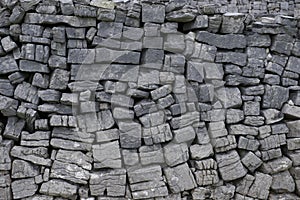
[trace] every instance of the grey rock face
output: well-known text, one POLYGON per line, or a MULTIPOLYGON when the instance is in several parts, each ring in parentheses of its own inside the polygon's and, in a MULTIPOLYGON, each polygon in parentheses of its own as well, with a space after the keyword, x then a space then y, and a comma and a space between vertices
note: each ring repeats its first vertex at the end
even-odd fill
POLYGON ((262 107, 265 108, 272 108, 281 109, 283 103, 287 101, 289 93, 287 89, 279 86, 265 86, 265 91, 266 91, 263 97, 263 103, 262 107))
POLYGON ((35 193, 38 189, 38 186, 35 184, 34 179, 35 178, 27 178, 29 179, 25 179, 17 180, 12 182, 12 186, 13 198, 16 199, 20 199, 25 197, 29 197, 35 194, 35 193))
POLYGON ((76 196, 77 186, 61 180, 54 179, 47 182, 43 183, 39 191, 40 193, 48 195, 62 197, 72 199, 76 199, 76 196))
POLYGON ((229 151, 228 153, 222 154, 218 154, 217 153, 216 158, 221 175, 224 180, 234 180, 242 177, 246 175, 247 171, 246 170, 243 166, 240 160, 240 158, 237 152, 233 150, 234 151, 229 151))
POLYGON ((185 163, 172 168, 165 168, 164 171, 166 178, 171 190, 172 191, 176 193, 181 191, 188 190, 195 188, 197 185, 193 175, 189 168, 187 164, 185 163))
POLYGON ((246 38, 242 35, 236 35, 232 34, 224 35, 218 35, 211 33, 203 31, 199 31, 196 37, 197 41, 207 43, 210 45, 212 45, 221 48, 227 49, 244 48, 246 47, 246 38))

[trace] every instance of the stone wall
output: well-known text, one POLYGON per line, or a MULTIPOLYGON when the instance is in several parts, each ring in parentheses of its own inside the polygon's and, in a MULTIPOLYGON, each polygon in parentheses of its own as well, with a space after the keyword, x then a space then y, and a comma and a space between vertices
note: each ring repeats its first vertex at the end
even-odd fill
POLYGON ((230 1, 137 1, 117 2, 94 0, 44 0, 1 1, 0 19, 0 199, 53 200, 71 199, 106 200, 136 199, 175 200, 201 199, 226 200, 282 199, 293 200, 300 199, 300 89, 299 85, 300 65, 299 15, 300 1, 248 1, 244 0, 230 1))

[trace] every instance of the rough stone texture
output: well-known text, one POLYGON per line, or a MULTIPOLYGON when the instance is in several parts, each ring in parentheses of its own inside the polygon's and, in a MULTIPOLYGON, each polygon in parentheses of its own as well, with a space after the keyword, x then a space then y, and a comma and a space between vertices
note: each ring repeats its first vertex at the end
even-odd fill
POLYGON ((300 0, 261 1, 245 0, 241 1, 143 0, 42 0, 1 0, 0 20, 0 199, 51 200, 73 199, 92 200, 151 199, 164 200, 210 199, 214 200, 299 199, 300 192, 300 86, 300 53, 299 30, 300 0))

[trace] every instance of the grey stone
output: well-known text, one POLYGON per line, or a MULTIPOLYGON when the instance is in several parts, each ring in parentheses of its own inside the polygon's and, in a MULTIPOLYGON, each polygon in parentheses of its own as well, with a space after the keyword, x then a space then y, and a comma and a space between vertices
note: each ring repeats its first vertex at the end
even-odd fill
POLYGON ((210 122, 208 125, 208 132, 210 136, 210 138, 216 138, 228 135, 227 129, 225 127, 225 123, 222 121, 218 121, 220 122, 210 122))
POLYGON ((288 35, 282 34, 277 34, 279 35, 275 35, 273 39, 275 41, 273 41, 271 46, 271 50, 282 54, 290 55, 293 47, 293 44, 292 44, 294 41, 292 37, 288 35))
POLYGON ((170 141, 173 137, 169 124, 166 123, 161 125, 148 128, 143 128, 143 131, 142 136, 144 141, 146 145, 150 145, 170 141))
POLYGON ((137 148, 141 146, 141 140, 142 134, 141 125, 135 122, 121 122, 117 125, 119 125, 120 133, 120 143, 122 148, 137 148))
POLYGON ((165 20, 165 6, 156 4, 151 4, 153 5, 147 4, 143 4, 142 7, 142 22, 148 22, 159 23, 163 23, 165 20))
POLYGON ((242 110, 236 109, 227 109, 226 114, 226 123, 229 124, 236 123, 242 121, 244 118, 244 112, 242 110))
POLYGON ((67 180, 75 183, 82 184, 87 184, 87 180, 89 179, 89 172, 74 164, 69 163, 65 163, 60 161, 55 160, 52 165, 51 169, 50 178, 55 178, 67 180))
POLYGON ((231 34, 225 35, 218 35, 211 33, 203 31, 199 31, 196 37, 196 40, 200 42, 208 43, 210 45, 217 46, 215 47, 227 49, 244 48, 246 47, 246 38, 242 35, 235 35, 231 34))
POLYGON ((20 23, 22 20, 25 14, 25 10, 21 7, 17 6, 13 8, 11 16, 9 17, 9 21, 12 23, 20 23))
POLYGON ((193 175, 188 166, 187 163, 183 163, 185 164, 182 164, 172 168, 164 168, 164 173, 165 175, 171 191, 174 193, 182 192, 182 191, 194 189, 197 185, 193 175))
POLYGON ((145 49, 142 53, 141 59, 141 63, 143 67, 157 69, 161 69, 162 65, 163 65, 164 55, 164 51, 159 49, 145 49))
POLYGON ((34 86, 45 89, 48 88, 49 84, 49 75, 45 74, 37 73, 35 73, 33 77, 32 84, 34 86))
POLYGON ((20 63, 20 69, 21 71, 30 72, 36 72, 45 73, 49 73, 49 68, 47 67, 48 66, 37 62, 25 60, 21 60, 20 63))
POLYGON ((18 71, 19 70, 18 66, 16 62, 13 58, 12 56, 6 55, 8 56, 0 57, 0 61, 1 65, 0 74, 6 74, 18 71))
POLYGON ((291 56, 288 61, 286 68, 286 70, 287 70, 298 73, 299 75, 300 73, 300 71, 298 67, 296 66, 299 66, 300 62, 300 59, 296 57, 292 56, 291 56))
POLYGON ((139 167, 138 167, 130 169, 127 171, 129 183, 132 184, 143 182, 149 182, 157 180, 162 180, 162 170, 160 166, 158 165, 151 165, 153 166, 139 167))
POLYGON ((104 48, 97 48, 96 51, 96 62, 103 63, 107 63, 109 64, 113 62, 115 63, 128 64, 139 64, 140 57, 140 53, 139 52, 127 51, 122 51, 112 50, 104 48))
POLYGON ((205 74, 205 80, 210 79, 217 79, 222 80, 224 73, 223 69, 222 64, 219 64, 213 63, 204 62, 200 64, 203 66, 205 74))
POLYGON ((219 153, 222 152, 226 152, 233 149, 236 149, 237 145, 237 143, 235 138, 236 137, 232 135, 229 135, 225 136, 217 138, 213 138, 211 141, 211 143, 215 151, 215 152, 219 153))
POLYGON ((64 57, 56 55, 51 55, 49 58, 48 62, 49 66, 49 67, 53 68, 57 68, 66 69, 67 67, 67 59, 64 57))
POLYGON ((22 131, 21 138, 21 144, 22 146, 39 147, 47 147, 49 146, 50 134, 52 132, 48 131, 37 131, 33 133, 25 132, 27 131, 22 131))
POLYGON ((98 30, 97 35, 98 35, 104 38, 121 38, 122 35, 123 25, 122 23, 106 22, 100 22, 98 25, 98 30))
POLYGON ((156 144, 158 145, 146 146, 141 146, 139 149, 139 151, 140 163, 145 166, 153 164, 164 164, 165 162, 164 157, 163 150, 161 146, 162 145, 156 144))
POLYGON ((121 197, 125 196, 126 186, 125 188, 126 180, 126 170, 124 169, 117 169, 113 170, 107 170, 99 172, 92 173, 91 176, 89 183, 90 183, 90 189, 91 195, 96 196, 103 196, 105 191, 107 192, 107 195, 117 197, 121 197))
POLYGON ((238 75, 228 75, 225 77, 226 85, 232 86, 236 86, 240 85, 249 86, 258 85, 260 82, 261 81, 257 78, 251 78, 245 77, 238 75))
POLYGON ((15 140, 15 141, 19 141, 21 133, 21 132, 25 126, 25 121, 24 119, 20 119, 16 117, 10 117, 7 119, 7 123, 4 131, 3 134, 4 137, 15 140))
POLYGON ((265 76, 263 82, 264 83, 272 85, 279 85, 280 83, 280 77, 277 75, 269 74, 265 74, 265 76))
POLYGON ((289 158, 285 157, 281 157, 281 158, 274 159, 267 162, 264 162, 261 167, 261 170, 263 173, 274 174, 285 171, 292 167, 292 162, 289 158))
POLYGON ((144 30, 141 28, 128 27, 124 27, 123 30, 122 36, 127 39, 134 40, 141 40, 144 34, 144 30))
POLYGON ((247 62, 247 54, 243 53, 233 52, 223 52, 221 53, 217 53, 216 58, 216 62, 226 63, 230 63, 235 64, 241 66, 245 66, 247 62))
POLYGON ((289 94, 289 93, 288 89, 278 86, 270 86, 266 85, 265 87, 265 91, 266 91, 263 97, 263 102, 262 107, 265 108, 272 108, 281 109, 283 103, 287 102, 289 94))
POLYGON ((38 147, 34 148, 18 146, 14 146, 11 151, 11 156, 25 160, 33 163, 38 165, 49 166, 51 165, 51 161, 48 157, 48 152, 47 148, 43 147, 38 147))
POLYGON ((247 126, 242 124, 238 124, 234 125, 230 125, 229 128, 229 134, 236 135, 250 135, 254 136, 258 135, 258 128, 256 127, 247 126))
POLYGON ((174 133, 174 142, 176 143, 180 143, 187 142, 191 141, 195 139, 195 131, 192 126, 186 126, 188 127, 184 127, 173 131, 174 133))
POLYGON ((12 158, 11 160, 10 153, 11 149, 13 146, 13 141, 11 140, 0 140, 0 150, 2 157, 1 155, 0 164, 0 170, 5 171, 11 170, 12 158))
POLYGON ((214 154, 213 149, 211 145, 212 144, 205 144, 201 145, 195 144, 191 146, 190 147, 190 151, 192 160, 193 159, 200 160, 204 158, 206 158, 214 154))
POLYGON ((248 195, 249 196, 255 198, 263 199, 267 199, 269 194, 269 188, 271 187, 272 181, 272 177, 269 175, 258 172, 255 175, 255 179, 252 185, 249 190, 248 195))
POLYGON ((222 24, 221 29, 221 33, 227 33, 225 34, 234 33, 242 33, 244 29, 244 26, 245 14, 241 13, 225 13, 223 16, 222 24))
POLYGON ((34 179, 35 178, 28 178, 26 179, 16 180, 12 182, 12 188, 13 198, 16 199, 20 199, 25 197, 29 197, 35 194, 35 193, 38 189, 38 186, 35 184, 34 179))
POLYGON ((93 49, 70 49, 68 52, 68 54, 67 63, 78 64, 90 64, 94 63, 95 57, 95 50, 93 49))
POLYGON ((77 150, 86 151, 90 151, 92 147, 92 145, 84 142, 75 141, 67 140, 68 139, 53 138, 52 140, 51 138, 50 144, 55 148, 59 148, 69 150, 77 150))
POLYGON ((246 166, 251 172, 253 172, 263 163, 262 160, 253 153, 252 152, 248 152, 241 160, 241 161, 245 167, 246 166))
POLYGON ((197 62, 189 61, 187 65, 187 79, 190 81, 203 82, 204 76, 204 65, 201 65, 203 64, 197 62))
POLYGON ((266 70, 277 74, 277 75, 281 75, 284 69, 281 65, 277 64, 278 63, 269 62, 266 68, 266 70))
POLYGON ((226 88, 222 88, 216 91, 216 94, 217 98, 221 101, 225 109, 226 108, 232 108, 241 106, 242 104, 241 94, 239 89, 238 88, 234 88, 224 87, 226 88))
POLYGON ((33 177, 39 175, 40 168, 38 166, 28 162, 21 160, 14 160, 12 164, 12 178, 18 179, 21 178, 26 178, 33 177))
POLYGON ((280 192, 294 192, 295 188, 295 183, 293 178, 289 172, 290 171, 285 171, 277 174, 275 174, 271 177, 273 178, 272 182, 271 189, 280 192))
POLYGON ((5 52, 9 52, 16 48, 17 48, 17 44, 12 40, 10 36, 7 36, 1 39, 1 44, 5 52))
POLYGON ((96 19, 94 18, 83 18, 74 16, 54 15, 45 14, 31 13, 27 13, 25 16, 24 21, 25 23, 34 24, 54 24, 65 23, 71 25, 69 26, 78 27, 87 27, 96 26, 96 19))
POLYGON ((14 97, 17 99, 24 100, 30 102, 34 104, 37 104, 39 100, 38 98, 37 89, 37 88, 33 86, 26 82, 22 82, 24 83, 18 85, 15 90, 14 93, 14 97))
POLYGON ((48 90, 39 90, 38 93, 39 99, 40 97, 43 101, 48 102, 59 102, 59 101, 61 97, 61 93, 59 91, 50 89, 46 89, 48 90))
POLYGON ((192 21, 196 16, 196 10, 195 10, 188 8, 182 8, 184 9, 177 10, 167 13, 166 18, 168 21, 175 22, 184 22, 184 23, 192 21))
POLYGON ((214 86, 211 84, 200 84, 199 87, 199 92, 198 96, 199 102, 212 102, 214 98, 215 93, 214 92, 214 86))
POLYGON ((198 29, 203 29, 208 28, 209 23, 209 19, 207 15, 198 15, 195 19, 194 21, 187 23, 186 22, 183 26, 183 30, 186 31, 198 29))
POLYGON ((120 150, 119 145, 119 141, 114 141, 112 142, 95 145, 93 145, 93 150, 92 148, 93 153, 94 163, 94 168, 98 168, 96 169, 103 168, 121 168, 122 166, 120 150))
POLYGON ((67 88, 67 85, 69 80, 70 72, 69 72, 65 70, 59 69, 55 69, 51 75, 49 86, 50 89, 54 89, 63 90, 67 88))
POLYGON ((258 86, 242 87, 241 90, 242 94, 245 95, 260 95, 264 94, 265 89, 263 85, 258 85, 258 86))
POLYGON ((243 166, 240 160, 240 158, 238 154, 235 150, 233 150, 223 154, 216 154, 216 159, 218 164, 219 170, 223 179, 223 180, 228 181, 234 180, 242 177, 246 175, 247 171, 243 166))
POLYGON ((300 107, 296 106, 288 105, 290 104, 285 104, 282 109, 282 113, 286 115, 287 116, 296 118, 300 118, 299 111, 300 113, 300 107))
POLYGON ((56 179, 52 179, 52 180, 43 183, 40 188, 39 192, 42 194, 66 198, 70 199, 75 200, 77 196, 77 186, 69 183, 68 182, 56 179))
POLYGON ((189 151, 188 147, 186 143, 176 144, 170 143, 163 147, 164 152, 164 156, 166 164, 171 167, 186 162, 189 158, 189 151))
POLYGON ((162 49, 163 47, 163 38, 161 37, 143 37, 143 48, 154 49, 162 49))

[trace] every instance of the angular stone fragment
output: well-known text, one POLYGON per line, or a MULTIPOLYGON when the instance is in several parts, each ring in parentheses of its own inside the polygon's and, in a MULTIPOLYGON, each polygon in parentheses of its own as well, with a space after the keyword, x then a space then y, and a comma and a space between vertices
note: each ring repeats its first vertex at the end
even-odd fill
POLYGON ((262 160, 253 153, 252 152, 248 152, 242 159, 241 161, 244 165, 245 166, 252 172, 253 172, 263 163, 262 160))
POLYGON ((269 194, 269 188, 271 187, 272 181, 272 177, 269 175, 258 172, 255 175, 255 180, 249 190, 248 195, 249 196, 255 198, 263 199, 267 199, 269 194))
POLYGON ((95 57, 95 50, 93 49, 70 49, 68 52, 67 63, 78 64, 90 64, 94 63, 95 57))
POLYGON ((115 141, 111 142, 97 145, 93 145, 93 150, 92 148, 93 153, 94 163, 94 168, 120 168, 122 167, 120 150, 118 141, 115 141))
POLYGON ((38 104, 39 100, 37 90, 37 88, 33 86, 26 82, 22 82, 24 83, 19 84, 16 88, 14 92, 14 97, 17 99, 24 100, 30 102, 34 104, 38 104))
POLYGON ((77 196, 77 186, 69 183, 68 182, 56 179, 52 179, 52 180, 43 183, 39 191, 42 194, 66 198, 70 199, 75 200, 77 196))
POLYGON ((229 134, 236 135, 250 135, 254 136, 258 135, 258 128, 256 127, 247 126, 242 124, 238 124, 234 125, 230 125, 229 128, 229 134))
POLYGON ((210 45, 217 46, 215 47, 227 49, 244 48, 246 47, 246 38, 242 35, 235 35, 231 34, 225 35, 219 35, 203 31, 199 31, 196 37, 196 40, 200 42, 208 43, 210 45))
POLYGON ((165 163, 164 159, 163 150, 161 147, 161 145, 157 144, 159 145, 145 146, 141 146, 139 149, 139 155, 141 164, 145 166, 153 164, 163 164, 165 163))
POLYGON ((24 22, 26 23, 33 24, 54 24, 65 23, 71 25, 69 26, 78 27, 91 27, 91 26, 95 27, 96 25, 96 19, 94 18, 83 18, 74 16, 54 15, 45 14, 33 13, 27 13, 25 16, 24 22))
POLYGON ((244 112, 242 110, 236 109, 227 109, 226 114, 226 123, 229 124, 236 123, 242 121, 244 118, 244 112))
POLYGON ((217 53, 216 58, 216 62, 227 63, 235 64, 241 66, 245 66, 247 62, 247 54, 243 53, 231 52, 224 52, 220 53, 217 53))
POLYGON ((26 179, 16 180, 12 182, 12 186, 13 198, 16 199, 20 199, 25 197, 29 197, 35 194, 35 193, 38 189, 38 186, 35 184, 34 179, 35 178, 28 178, 26 179))
POLYGON ((204 74, 204 67, 201 63, 189 61, 187 67, 187 79, 191 81, 203 82, 204 74))
POLYGON ((55 89, 62 90, 67 88, 67 85, 69 80, 70 72, 69 72, 65 70, 59 69, 55 69, 51 76, 49 86, 50 89, 55 89))
POLYGON ((12 40, 10 36, 7 36, 1 39, 1 44, 5 52, 9 52, 16 48, 17 48, 17 44, 12 40))
POLYGON ((243 107, 245 115, 259 115, 260 113, 260 103, 258 102, 247 101, 249 102, 245 102, 243 107))
POLYGON ((262 107, 265 108, 272 108, 281 109, 283 103, 287 102, 289 94, 289 93, 288 89, 278 86, 270 86, 266 85, 265 87, 265 91, 266 91, 263 97, 263 102, 262 107))
POLYGON ((225 108, 231 108, 238 107, 243 104, 242 103, 242 102, 240 90, 238 88, 234 88, 224 87, 226 88, 222 88, 216 91, 216 95, 218 98, 222 103, 225 108))
POLYGON ((11 151, 11 156, 22 159, 28 161, 38 165, 49 166, 51 165, 51 160, 47 157, 49 157, 48 153, 48 149, 44 147, 38 147, 34 148, 18 146, 14 146, 11 151))
POLYGON ((1 65, 0 70, 0 74, 6 74, 18 71, 19 70, 18 66, 16 62, 13 58, 14 57, 7 55, 9 56, 0 57, 0 61, 1 65))
POLYGON ((196 16, 196 14, 195 10, 186 8, 184 8, 179 10, 170 12, 166 15, 166 19, 169 21, 174 22, 189 22, 193 20, 196 16))
POLYGON ((49 145, 50 136, 51 132, 49 131, 37 131, 33 133, 25 132, 27 131, 22 131, 21 140, 21 145, 23 146, 40 147, 48 147, 49 145))
POLYGON ((13 140, 18 141, 21 134, 21 132, 25 125, 25 120, 21 119, 19 119, 16 117, 9 117, 7 121, 7 123, 5 129, 3 133, 3 136, 13 140))
POLYGON ((185 162, 189 159, 189 151, 188 147, 186 143, 177 144, 169 143, 168 145, 164 146, 163 151, 164 149, 164 155, 166 164, 171 167, 185 162))
POLYGON ((189 142, 195 139, 195 134, 196 136, 194 128, 192 126, 188 126, 186 127, 175 130, 174 131, 174 142, 177 143, 189 142))
POLYGON ((279 192, 294 192, 295 188, 295 183, 293 178, 289 172, 290 171, 285 171, 277 174, 275 174, 271 177, 273 178, 271 188, 272 189, 279 192))
POLYGON ((96 196, 103 196, 105 191, 106 191, 108 196, 118 197, 122 197, 125 196, 125 192, 126 188, 125 189, 126 179, 126 170, 124 169, 117 169, 113 170, 107 170, 99 172, 93 173, 91 175, 90 182, 89 180, 90 186, 91 195, 96 196))
POLYGON ((238 75, 228 75, 225 77, 226 85, 233 86, 242 85, 247 86, 258 85, 260 83, 260 79, 256 78, 251 78, 245 77, 238 75))
POLYGON ((0 79, 0 94, 7 96, 13 96, 14 91, 14 87, 10 82, 10 80, 6 79, 0 79))
POLYGON ((65 163, 60 161, 55 160, 52 165, 50 177, 53 178, 64 179, 75 183, 82 184, 87 184, 87 180, 89 179, 89 172, 74 164, 69 163, 65 163))
POLYGON ((204 158, 206 158, 214 154, 213 149, 211 144, 207 144, 201 145, 195 144, 191 146, 190 147, 190 151, 192 160, 193 159, 200 160, 204 158))
POLYGON ((152 5, 148 4, 143 4, 142 7, 142 22, 148 22, 159 23, 163 23, 165 19, 165 7, 163 5, 153 4, 152 5))
POLYGON ((246 175, 247 171, 246 170, 243 166, 240 160, 240 158, 238 154, 235 150, 233 150, 223 154, 216 154, 216 158, 221 175, 223 179, 223 180, 228 181, 234 180, 242 177, 246 175))
POLYGON ((285 104, 282 109, 282 113, 286 115, 287 116, 296 118, 300 118, 300 107, 296 106, 292 106, 288 104, 285 104))
POLYGON ((39 175, 40 169, 39 167, 31 163, 21 160, 14 160, 12 166, 12 178, 18 179, 19 178, 24 178, 33 177, 39 175))
POLYGON ((13 141, 11 140, 4 140, 0 139, 0 153, 2 156, 0 158, 0 170, 5 171, 11 170, 12 161, 10 155, 11 148, 13 147, 13 141))
POLYGON ((164 124, 157 126, 148 128, 144 128, 143 131, 142 136, 144 141, 146 145, 150 145, 170 141, 173 137, 169 124, 164 124))
POLYGON ((198 15, 195 19, 194 21, 187 23, 186 22, 183 26, 183 30, 185 31, 197 29, 202 29, 207 28, 209 24, 209 20, 207 15, 198 15))
POLYGON ((264 162, 261 167, 261 171, 265 173, 271 174, 275 174, 279 172, 282 172, 289 169, 292 165, 292 161, 288 158, 286 157, 282 157, 277 159, 276 159, 268 161, 269 162, 264 162))
POLYGON ((171 191, 174 193, 182 192, 183 191, 192 189, 196 187, 197 185, 193 175, 188 166, 187 163, 183 163, 185 164, 182 164, 172 168, 166 168, 164 169, 164 173, 165 175, 171 191))
POLYGON ((226 13, 223 15, 223 19, 221 29, 221 33, 227 33, 225 34, 232 33, 242 33, 244 29, 244 26, 245 14, 241 13, 226 13))
POLYGON ((119 123, 120 135, 120 143, 122 148, 137 148, 141 146, 141 138, 142 134, 141 133, 141 125, 137 123, 133 122, 121 122, 119 123))

